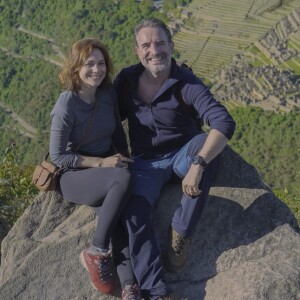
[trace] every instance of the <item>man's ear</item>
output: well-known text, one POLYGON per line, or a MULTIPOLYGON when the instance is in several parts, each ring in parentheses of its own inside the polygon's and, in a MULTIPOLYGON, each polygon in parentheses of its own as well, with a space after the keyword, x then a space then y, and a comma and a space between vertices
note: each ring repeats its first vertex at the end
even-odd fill
POLYGON ((174 51, 174 43, 175 42, 171 41, 171 45, 172 55, 174 51))

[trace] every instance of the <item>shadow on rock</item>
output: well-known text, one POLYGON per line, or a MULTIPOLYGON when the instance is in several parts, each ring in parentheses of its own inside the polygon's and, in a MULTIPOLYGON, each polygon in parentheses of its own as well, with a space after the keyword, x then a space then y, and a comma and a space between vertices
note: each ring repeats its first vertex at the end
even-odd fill
MULTIPOLYGON (((210 195, 202 216, 192 237, 189 260, 185 267, 177 274, 166 273, 169 284, 178 290, 183 291, 185 296, 197 300, 206 298, 206 282, 218 274, 217 265, 217 259, 229 250, 246 246, 259 257, 259 251, 253 243, 265 237, 279 227, 288 223, 294 230, 299 232, 299 228, 296 220, 288 207, 278 199, 262 181, 256 170, 228 147, 221 155, 221 163, 218 175, 211 190, 210 195)), ((167 244, 167 231, 176 207, 180 204, 181 194, 181 187, 177 185, 169 185, 164 190, 155 212, 155 222, 162 251, 166 254, 167 244)), ((227 269, 233 264, 234 258, 230 257, 223 264, 228 264, 227 269)), ((222 269, 227 268, 223 265, 222 269)))

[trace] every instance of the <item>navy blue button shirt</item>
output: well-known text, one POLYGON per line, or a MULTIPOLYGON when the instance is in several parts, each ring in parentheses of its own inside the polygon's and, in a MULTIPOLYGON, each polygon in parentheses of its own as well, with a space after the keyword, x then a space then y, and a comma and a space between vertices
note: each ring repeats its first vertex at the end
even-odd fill
POLYGON ((170 78, 166 80, 150 105, 146 104, 138 99, 137 95, 138 79, 145 67, 140 63, 124 69, 118 74, 114 82, 118 97, 119 109, 122 120, 128 119, 130 145, 133 154, 136 155, 144 154, 144 157, 156 157, 170 152, 182 146, 199 133, 195 120, 187 111, 185 106, 178 99, 180 94, 187 105, 194 107, 198 114, 199 122, 203 122, 208 125, 211 129, 216 129, 230 139, 234 133, 235 123, 233 119, 224 106, 219 102, 215 100, 208 87, 197 77, 189 70, 178 66, 173 58, 170 78))

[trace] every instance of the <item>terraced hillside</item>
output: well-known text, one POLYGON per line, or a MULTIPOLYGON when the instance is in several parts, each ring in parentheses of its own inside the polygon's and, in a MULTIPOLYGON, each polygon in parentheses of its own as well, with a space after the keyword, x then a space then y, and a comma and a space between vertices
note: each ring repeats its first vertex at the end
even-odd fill
POLYGON ((220 1, 216 0, 194 0, 186 9, 192 14, 186 23, 174 36, 175 48, 179 51, 182 60, 187 60, 196 74, 203 78, 212 79, 215 73, 219 69, 231 60, 232 56, 240 51, 256 40, 289 13, 300 5, 299 0, 288 0, 284 1, 272 0, 224 0, 220 1))
POLYGON ((266 110, 281 111, 300 110, 300 7, 295 9, 256 41, 249 47, 234 56, 231 62, 225 66, 222 70, 215 74, 212 89, 218 99, 226 101, 235 101, 240 104, 258 106, 266 110))

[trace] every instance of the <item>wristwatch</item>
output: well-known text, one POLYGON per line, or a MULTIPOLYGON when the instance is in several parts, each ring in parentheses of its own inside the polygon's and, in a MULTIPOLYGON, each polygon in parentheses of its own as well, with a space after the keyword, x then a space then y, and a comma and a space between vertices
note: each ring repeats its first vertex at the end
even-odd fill
POLYGON ((198 156, 200 155, 195 155, 192 159, 192 164, 196 165, 200 165, 204 170, 207 166, 207 164, 203 158, 204 157, 198 156))

